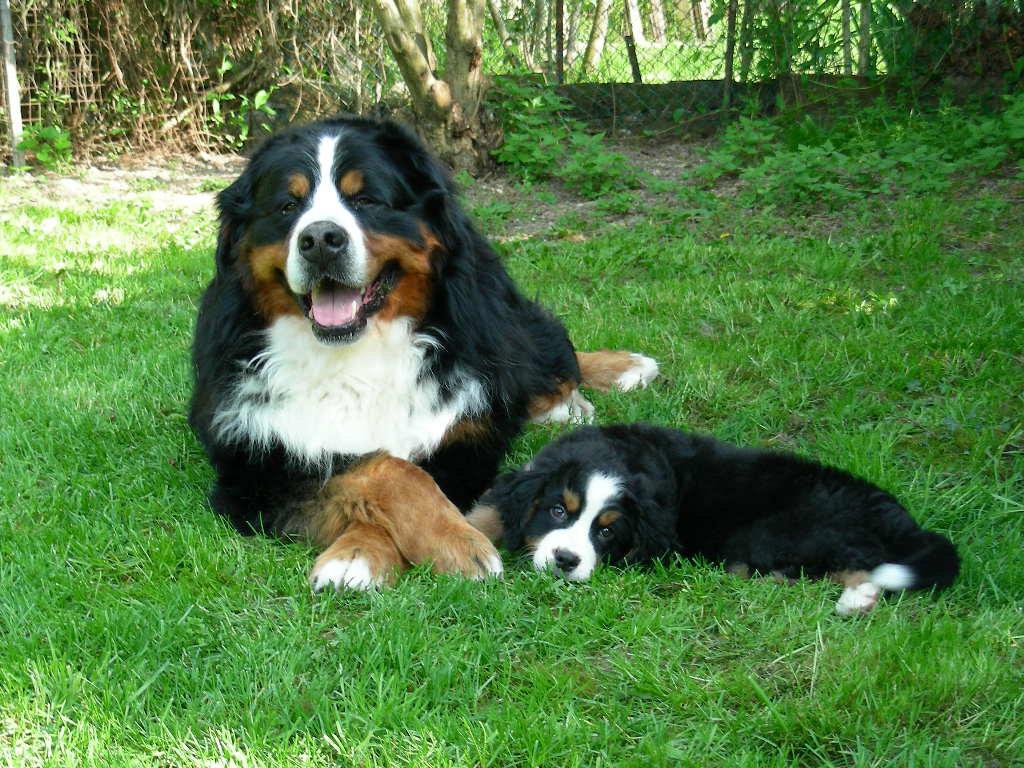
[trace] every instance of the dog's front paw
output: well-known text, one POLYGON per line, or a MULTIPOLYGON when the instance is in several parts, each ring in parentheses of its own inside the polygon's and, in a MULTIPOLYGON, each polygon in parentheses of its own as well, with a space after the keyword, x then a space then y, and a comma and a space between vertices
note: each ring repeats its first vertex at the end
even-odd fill
POLYGON ((332 586, 336 590, 344 588, 362 591, 368 591, 377 589, 384 585, 386 580, 383 575, 375 572, 369 560, 363 557, 340 557, 332 556, 321 556, 316 562, 310 573, 309 580, 314 593, 332 586))
POLYGON ((465 530, 454 534, 441 541, 432 560, 435 569, 440 572, 460 574, 470 579, 479 580, 491 577, 500 577, 504 571, 500 555, 487 537, 467 525, 465 530))

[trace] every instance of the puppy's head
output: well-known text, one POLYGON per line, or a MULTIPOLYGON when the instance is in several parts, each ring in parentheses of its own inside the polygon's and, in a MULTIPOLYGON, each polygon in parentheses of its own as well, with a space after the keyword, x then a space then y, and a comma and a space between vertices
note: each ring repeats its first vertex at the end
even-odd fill
POLYGON ((462 235, 464 221, 445 172, 410 133, 395 124, 353 118, 332 120, 294 127, 271 139, 255 154, 242 176, 218 196, 221 224, 217 250, 218 272, 239 275, 256 308, 269 322, 284 314, 307 319, 316 338, 326 344, 350 343, 360 337, 370 320, 381 322, 399 318, 421 319, 430 307, 442 256, 462 235))
POLYGON ((504 543, 511 549, 525 548, 532 551, 533 566, 539 570, 549 570, 569 580, 584 580, 590 577, 599 561, 623 564, 635 561, 645 546, 642 540, 645 527, 645 513, 629 482, 622 472, 568 461, 548 469, 528 468, 503 475, 481 501, 481 505, 491 505, 499 511, 504 528, 504 543))

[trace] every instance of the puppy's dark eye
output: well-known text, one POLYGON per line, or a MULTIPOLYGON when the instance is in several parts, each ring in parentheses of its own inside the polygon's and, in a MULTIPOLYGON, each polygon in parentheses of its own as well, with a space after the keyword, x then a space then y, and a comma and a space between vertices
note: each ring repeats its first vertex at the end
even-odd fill
POLYGON ((292 213, 297 209, 298 205, 296 201, 290 200, 283 205, 280 210, 281 214, 287 215, 292 213))
POLYGON ((351 199, 351 204, 356 208, 364 208, 378 203, 375 199, 367 195, 359 195, 351 199))
POLYGON ((614 532, 611 528, 607 527, 602 527, 597 533, 598 539, 602 541, 610 541, 614 536, 614 532))
POLYGON ((567 517, 567 510, 561 505, 556 505, 549 509, 550 516, 555 520, 560 522, 565 520, 567 517))

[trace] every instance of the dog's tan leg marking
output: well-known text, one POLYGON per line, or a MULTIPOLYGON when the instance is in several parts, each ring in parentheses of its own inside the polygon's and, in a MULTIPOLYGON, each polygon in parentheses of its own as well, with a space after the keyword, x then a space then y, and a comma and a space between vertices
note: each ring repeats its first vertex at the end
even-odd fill
POLYGON ((577 387, 577 382, 567 380, 560 383, 553 393, 535 396, 530 402, 528 410, 530 420, 534 423, 589 423, 593 420, 594 408, 592 404, 582 396, 577 387))
POLYGON ((408 563, 402 556, 393 540, 383 528, 373 524, 357 520, 350 523, 345 530, 317 559, 310 573, 310 583, 315 592, 327 587, 369 590, 392 584, 399 574, 408 567, 408 563))
POLYGON ((742 579, 749 579, 751 576, 751 571, 748 563, 736 562, 726 566, 726 571, 730 574, 742 579))
POLYGON ((612 389, 628 391, 638 387, 646 387, 658 374, 658 364, 654 359, 640 354, 624 351, 601 350, 592 352, 577 352, 576 354, 581 373, 581 385, 599 391, 608 391, 612 389))
POLYGON ((498 509, 490 504, 477 504, 466 516, 466 520, 475 528, 487 536, 490 541, 497 543, 503 538, 504 528, 498 509))
POLYGON ((408 461, 384 455, 371 458, 331 480, 344 486, 346 493, 364 501, 365 514, 368 520, 386 531, 405 560, 414 564, 430 562, 437 571, 460 574, 472 578, 501 575, 502 565, 498 553, 485 536, 470 525, 459 511, 444 494, 427 472, 408 461))

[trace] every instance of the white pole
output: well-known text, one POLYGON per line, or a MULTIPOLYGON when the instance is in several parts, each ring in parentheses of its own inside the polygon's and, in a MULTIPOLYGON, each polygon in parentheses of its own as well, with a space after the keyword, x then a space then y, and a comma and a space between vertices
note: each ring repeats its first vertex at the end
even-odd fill
POLYGON ((13 36, 13 28, 9 0, 0 0, 0 43, 2 43, 2 51, 4 71, 4 81, 6 85, 5 102, 9 127, 13 166, 18 167, 24 166, 24 155, 18 147, 21 141, 22 131, 20 96, 15 63, 15 54, 13 36))

